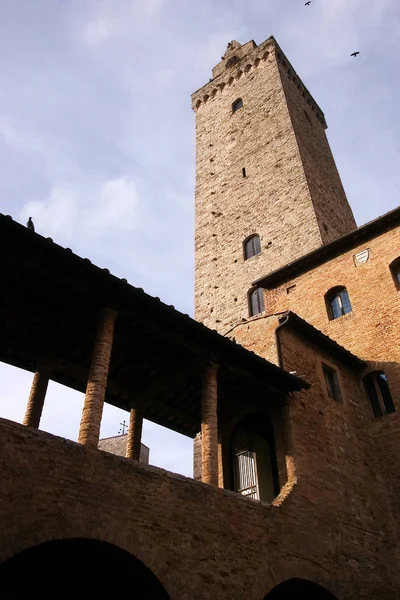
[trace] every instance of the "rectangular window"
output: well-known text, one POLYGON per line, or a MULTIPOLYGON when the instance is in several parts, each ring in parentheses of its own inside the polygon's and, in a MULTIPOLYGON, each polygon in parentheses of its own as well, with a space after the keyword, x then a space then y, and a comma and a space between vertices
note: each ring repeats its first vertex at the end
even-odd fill
POLYGON ((338 376, 337 371, 325 364, 322 365, 328 395, 332 398, 338 401, 342 401, 342 395, 338 376))

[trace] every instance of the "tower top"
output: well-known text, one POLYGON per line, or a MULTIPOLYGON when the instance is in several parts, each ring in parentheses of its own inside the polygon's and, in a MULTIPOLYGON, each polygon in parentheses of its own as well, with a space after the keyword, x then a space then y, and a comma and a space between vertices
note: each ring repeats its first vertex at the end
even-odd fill
POLYGON ((219 63, 212 70, 212 79, 206 84, 192 94, 192 108, 196 111, 203 104, 207 102, 209 98, 213 98, 227 86, 231 85, 244 74, 245 75, 262 61, 266 61, 269 55, 275 55, 280 67, 286 72, 288 78, 292 80, 305 98, 311 109, 315 114, 322 125, 326 128, 327 126, 323 112, 303 83, 290 63, 273 36, 271 36, 257 46, 253 39, 242 45, 238 41, 233 40, 228 43, 227 48, 219 63))
POLYGON ((227 69, 233 68, 238 62, 256 48, 257 48, 257 44, 252 40, 248 42, 242 46, 238 41, 234 40, 229 42, 226 49, 225 54, 221 57, 221 61, 212 69, 212 73, 213 79, 219 75, 227 69))

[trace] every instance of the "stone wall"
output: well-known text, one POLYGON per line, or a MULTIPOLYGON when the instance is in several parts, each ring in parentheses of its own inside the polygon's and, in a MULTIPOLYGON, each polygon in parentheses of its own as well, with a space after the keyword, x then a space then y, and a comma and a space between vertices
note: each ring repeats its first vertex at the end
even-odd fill
MULTIPOLYGON (((100 439, 98 446, 99 449, 120 456, 126 456, 127 440, 127 434, 100 439)), ((145 445, 141 443, 140 456, 139 460, 145 464, 149 464, 149 457, 150 449, 145 445)))
POLYGON ((241 59, 231 68, 218 67, 218 76, 193 95, 193 106, 196 111, 196 200, 195 237, 195 318, 224 334, 233 323, 249 315, 248 294, 252 281, 311 251, 326 242, 355 228, 355 223, 343 191, 325 134, 324 116, 271 38, 258 46, 249 43, 233 51, 241 59), (243 241, 254 232, 260 234, 262 253, 248 260, 244 260, 243 241), (232 102, 242 97, 243 107, 232 113, 232 102), (304 109, 313 122, 308 124, 304 109))

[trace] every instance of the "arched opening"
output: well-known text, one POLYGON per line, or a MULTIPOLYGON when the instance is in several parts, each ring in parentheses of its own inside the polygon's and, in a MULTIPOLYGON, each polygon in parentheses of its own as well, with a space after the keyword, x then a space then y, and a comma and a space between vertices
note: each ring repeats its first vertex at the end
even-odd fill
POLYGON ((330 289, 325 295, 325 299, 328 316, 331 321, 346 314, 352 312, 352 307, 347 289, 343 286, 337 286, 330 289))
POLYGON ((27 549, 9 559, 0 566, 0 588, 4 596, 11 600, 22 598, 26 593, 27 597, 48 599, 60 594, 64 597, 102 597, 111 593, 123 596, 132 597, 136 600, 169 600, 169 596, 155 575, 139 560, 126 551, 108 543, 89 539, 76 538, 50 541, 27 549))
POLYGON ((246 417, 239 422, 232 436, 231 443, 231 451, 233 470, 233 484, 234 490, 248 497, 271 503, 280 491, 275 441, 273 429, 269 419, 265 413, 256 413, 246 417))
POLYGON ((394 260, 389 266, 397 290, 400 290, 400 257, 394 260))
POLYGON ((281 583, 265 596, 263 600, 290 600, 300 598, 305 598, 308 600, 338 600, 335 596, 323 587, 310 581, 294 578, 281 583))

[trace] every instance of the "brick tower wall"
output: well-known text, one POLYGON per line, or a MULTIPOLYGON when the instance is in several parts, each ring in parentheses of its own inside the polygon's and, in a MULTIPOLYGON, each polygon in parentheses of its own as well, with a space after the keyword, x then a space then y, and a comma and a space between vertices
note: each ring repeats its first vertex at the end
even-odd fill
POLYGON ((343 187, 325 131, 326 127, 318 112, 314 110, 312 99, 302 84, 284 55, 278 50, 278 64, 285 96, 288 106, 307 181, 323 243, 328 243, 357 228, 357 226, 343 187))
POLYGON ((325 242, 355 227, 325 135, 325 121, 322 113, 307 91, 305 100, 293 81, 293 89, 289 90, 289 81, 282 83, 282 67, 278 63, 278 46, 271 38, 257 47, 252 41, 242 47, 236 42, 213 72, 215 78, 193 95, 193 107, 196 112, 196 211, 195 234, 195 316, 199 320, 223 333, 234 323, 248 316, 248 292, 253 280, 286 264, 320 246, 325 242), (304 101, 314 122, 312 129, 314 137, 313 148, 303 159, 298 141, 299 136, 305 137, 302 148, 309 144, 311 128, 303 124, 300 106, 304 101), (245 262, 243 254, 243 241, 254 232, 260 234, 262 253, 245 262), (313 199, 310 189, 319 189, 315 182, 322 173, 326 175, 319 187, 328 189, 325 210, 320 196, 313 199), (318 153, 322 157, 307 178, 306 169, 318 153), (238 98, 243 98, 243 108, 232 113, 232 103, 238 98), (234 56, 239 57, 234 66, 227 69, 226 64, 234 56), (338 213, 335 223, 329 212, 338 213), (325 156, 329 157, 328 165, 323 165, 325 156), (328 221, 328 234, 322 225, 328 221), (339 188, 338 198, 331 200, 339 188))

